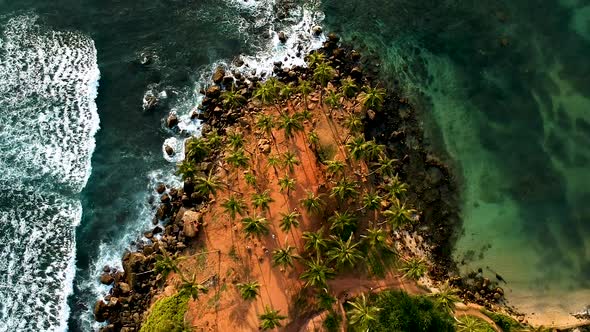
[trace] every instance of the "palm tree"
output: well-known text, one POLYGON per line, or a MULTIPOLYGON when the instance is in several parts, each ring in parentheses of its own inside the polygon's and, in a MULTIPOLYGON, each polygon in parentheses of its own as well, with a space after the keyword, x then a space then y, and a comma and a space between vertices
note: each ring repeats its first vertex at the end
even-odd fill
POLYGON ((331 231, 341 236, 348 236, 353 233, 356 228, 357 224, 357 220, 355 216, 346 211, 342 213, 337 211, 327 220, 331 223, 330 230, 331 231))
POLYGON ((408 185, 400 180, 398 174, 396 174, 396 175, 391 178, 390 178, 389 182, 385 184, 384 188, 388 193, 389 198, 393 199, 395 198, 399 198, 407 191, 408 187, 408 185))
POLYGON ((299 80, 298 91, 302 94, 306 110, 308 108, 307 105, 307 98, 308 96, 313 90, 310 83, 306 80, 299 78, 299 80))
POLYGON ((272 261, 273 259, 273 266, 280 266, 283 268, 289 267, 293 267, 293 260, 295 256, 292 252, 295 248, 291 246, 286 246, 285 248, 275 249, 273 252, 272 261))
POLYGON ((219 178, 211 173, 213 172, 211 170, 207 176, 201 176, 194 178, 194 182, 195 186, 194 188, 195 192, 201 193, 202 195, 207 196, 211 194, 216 195, 218 189, 220 189, 223 185, 219 178))
POLYGON ((281 90, 280 88, 279 96, 284 99, 286 100, 290 98, 296 91, 296 88, 295 88, 293 83, 289 83, 282 86, 281 90))
POLYGON ((247 184, 254 188, 256 188, 257 180, 256 181, 256 176, 251 172, 246 172, 244 175, 244 179, 247 184))
POLYGON ((246 209, 246 205, 243 199, 238 198, 233 195, 232 195, 221 205, 225 210, 225 212, 229 214, 231 219, 234 220, 237 214, 242 215, 246 209))
POLYGON ((328 244, 327 240, 323 236, 323 226, 318 231, 314 232, 303 232, 302 237, 305 242, 304 244, 304 248, 307 252, 314 250, 318 259, 319 259, 321 251, 327 248, 328 244))
POLYGON ((282 218, 280 223, 280 227, 283 232, 290 232, 293 227, 298 228, 300 223, 298 219, 302 216, 298 212, 294 211, 291 212, 287 214, 283 213, 281 213, 282 218))
POLYGON ((243 146, 245 141, 242 133, 238 132, 231 131, 226 134, 228 139, 228 145, 234 150, 241 149, 243 146))
POLYGON ((383 214, 387 221, 390 225, 394 229, 402 226, 408 223, 415 221, 416 210, 408 208, 395 196, 392 200, 392 204, 389 209, 383 212, 383 214))
POLYGON ((299 165, 299 161, 294 153, 290 151, 287 151, 282 154, 283 159, 282 162, 283 166, 288 168, 290 173, 294 173, 294 167, 295 165, 299 165))
POLYGON ((349 324, 357 328, 361 331, 369 331, 369 324, 372 322, 377 321, 379 313, 382 309, 378 307, 369 305, 369 304, 364 294, 361 294, 361 296, 356 298, 354 301, 346 301, 352 307, 347 311, 347 315, 349 318, 349 324))
POLYGON ((314 260, 305 261, 305 263, 307 270, 302 273, 300 277, 302 280, 306 281, 305 287, 310 287, 308 286, 325 288, 328 279, 332 279, 336 275, 334 269, 329 267, 322 261, 318 259, 314 260))
POLYGON ((273 135, 272 131, 275 126, 275 123, 273 115, 269 115, 262 113, 256 117, 256 127, 263 132, 269 135, 274 139, 274 135, 273 135))
POLYGON ((317 133, 318 132, 312 131, 308 134, 308 139, 311 146, 314 147, 318 148, 317 147, 319 144, 319 137, 317 133))
POLYGON ((425 275, 427 268, 426 264, 424 260, 419 258, 414 257, 404 261, 404 265, 401 269, 404 273, 404 277, 408 277, 415 280, 419 279, 425 275))
POLYGON ((366 156, 366 144, 365 139, 361 136, 357 136, 348 142, 346 145, 348 149, 350 154, 353 158, 353 159, 358 161, 366 156))
POLYGON ((494 331, 486 322, 479 318, 474 316, 469 315, 465 315, 458 319, 457 328, 457 332, 487 332, 494 331))
POLYGON ((208 288, 201 284, 196 282, 196 275, 193 275, 192 279, 191 280, 187 280, 183 278, 183 282, 180 288, 180 294, 185 294, 190 296, 193 300, 197 300, 199 296, 199 293, 206 293, 208 292, 208 288))
POLYGON ((340 175, 344 174, 345 165, 343 161, 337 160, 331 160, 326 162, 327 169, 326 167, 327 174, 331 176, 340 175))
POLYGON ((247 99, 238 92, 234 90, 234 86, 232 86, 231 90, 227 90, 221 93, 221 98, 223 105, 229 107, 229 109, 234 109, 241 106, 246 103, 247 99))
POLYGON ((362 197, 361 201, 362 205, 362 209, 370 211, 376 211, 381 209, 381 203, 383 199, 378 193, 372 192, 368 192, 362 197))
POLYGON ((353 238, 352 232, 345 243, 340 237, 333 237, 334 241, 334 246, 327 252, 327 256, 330 261, 334 261, 337 268, 341 268, 347 266, 352 267, 359 261, 364 257, 361 252, 357 247, 361 244, 357 242, 355 243, 352 242, 353 238))
POLYGON ((278 155, 273 154, 271 155, 269 155, 267 159, 267 164, 273 168, 276 174, 278 173, 276 167, 281 164, 281 160, 278 155))
POLYGON ((191 160, 195 162, 199 162, 201 161, 210 154, 211 150, 208 143, 205 139, 201 138, 192 138, 187 141, 185 148, 185 152, 186 158, 191 160))
POLYGON ((380 175, 392 177, 395 171, 398 160, 396 159, 387 157, 382 155, 377 163, 377 167, 378 166, 376 170, 370 173, 370 175, 371 175, 376 172, 382 174, 380 175))
POLYGON ((301 202, 302 206, 305 208, 308 213, 318 214, 322 211, 321 210, 323 203, 320 197, 312 192, 311 191, 307 191, 306 196, 306 198, 302 199, 301 202))
POLYGON ((345 179, 340 179, 336 184, 331 191, 331 197, 338 197, 339 202, 343 202, 350 198, 354 198, 358 195, 358 191, 356 190, 357 186, 355 182, 349 181, 345 179))
POLYGON ((353 79, 350 76, 346 78, 341 80, 341 90, 344 95, 349 98, 351 98, 355 96, 358 89, 358 87, 353 79))
POLYGON ((379 110, 382 106, 384 102, 385 94, 385 90, 380 88, 365 87, 363 92, 360 93, 359 98, 365 109, 370 109, 379 110))
POLYGON ((439 292, 430 294, 442 308, 446 310, 447 312, 452 313, 455 307, 455 303, 461 302, 460 298, 457 295, 458 291, 450 286, 448 282, 447 282, 440 287, 439 292))
POLYGON ((372 161, 380 157, 384 156, 385 149, 385 145, 377 144, 375 140, 373 139, 374 140, 367 141, 365 144, 365 154, 366 158, 368 161, 372 161))
POLYGON ((301 122, 308 120, 311 120, 312 116, 312 113, 308 110, 310 109, 305 108, 305 109, 301 111, 294 114, 294 118, 295 118, 301 122))
POLYGON ((325 54, 321 53, 316 51, 312 53, 307 56, 308 63, 310 68, 312 68, 321 63, 325 62, 326 58, 325 54))
POLYGON ((245 155, 245 153, 243 149, 238 149, 238 150, 231 152, 225 159, 229 164, 237 168, 247 168, 249 164, 250 159, 249 157, 245 155))
POLYGON ((368 247, 370 252, 380 252, 385 250, 388 251, 394 251, 391 247, 387 242, 387 235, 386 231, 381 228, 370 228, 366 230, 366 234, 360 236, 364 244, 368 247))
POLYGON ((265 312, 259 316, 260 322, 260 329, 264 331, 274 329, 278 327, 282 327, 281 321, 288 317, 281 315, 279 310, 274 310, 268 307, 265 307, 265 312))
POLYGON ((259 216, 255 217, 251 217, 249 216, 242 219, 243 229, 249 239, 252 236, 261 237, 259 236, 266 235, 270 232, 268 227, 269 223, 267 219, 259 216))
POLYGON ((253 281, 251 282, 243 283, 239 283, 236 285, 241 295, 244 300, 250 300, 256 298, 259 294, 260 285, 257 281, 253 281))
POLYGON ((279 179, 280 191, 281 192, 287 191, 286 193, 288 197, 290 192, 290 191, 295 189, 296 180, 292 178, 291 177, 290 179, 288 175, 284 177, 279 179))
POLYGON ((182 179, 185 180, 195 177, 200 171, 197 167, 195 163, 191 160, 185 159, 177 165, 177 169, 176 173, 180 175, 181 175, 182 179))
POLYGON ((303 126, 300 120, 295 116, 291 117, 285 114, 280 117, 279 128, 284 130, 285 136, 288 139, 293 137, 295 131, 303 131, 303 126))
POLYGON ((207 143, 210 149, 215 149, 221 146, 223 140, 221 135, 218 134, 217 130, 211 130, 206 136, 207 143))
POLYGON ((156 255, 156 261, 154 265, 154 273, 161 274, 163 279, 166 279, 170 272, 179 273, 179 269, 176 260, 171 256, 169 254, 165 249, 161 248, 162 254, 156 255))
POLYGON ((360 132, 363 129, 364 125, 362 120, 359 116, 355 114, 352 114, 345 118, 344 122, 344 126, 349 129, 349 131, 353 134, 360 132))
POLYGON ((342 95, 332 90, 329 90, 327 96, 323 99, 330 108, 330 116, 331 114, 333 109, 335 109, 342 105, 340 101, 342 97, 342 95))
POLYGON ((258 89, 257 88, 253 94, 253 98, 260 100, 263 104, 268 105, 272 104, 278 96, 279 91, 277 90, 278 86, 275 78, 270 78, 264 83, 260 83, 258 89))
POLYGON ((326 310, 330 310, 332 309, 334 304, 337 300, 334 296, 330 295, 330 294, 327 288, 322 288, 316 295, 318 302, 319 307, 326 310))
POLYGON ((335 69, 331 67, 328 63, 324 62, 320 63, 318 63, 313 71, 313 77, 321 86, 325 87, 329 81, 333 79, 335 77, 336 73, 335 69))
POLYGON ((274 202, 274 201, 275 200, 270 197, 270 192, 267 190, 261 193, 256 193, 252 195, 252 204, 255 208, 259 208, 263 210, 269 210, 269 203, 274 202))

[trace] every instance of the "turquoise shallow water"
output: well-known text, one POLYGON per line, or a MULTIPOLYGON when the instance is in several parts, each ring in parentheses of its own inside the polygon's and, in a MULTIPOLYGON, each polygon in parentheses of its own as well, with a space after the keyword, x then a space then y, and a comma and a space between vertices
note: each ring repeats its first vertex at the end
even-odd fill
POLYGON ((458 175, 462 188, 464 230, 454 254, 464 270, 480 267, 493 276, 492 269, 507 280, 508 299, 520 309, 554 319, 590 304, 590 210, 587 203, 590 192, 590 60, 590 1, 504 1, 494 2, 468 1, 328 1, 323 2, 327 25, 372 55, 380 62, 385 77, 414 100, 424 114, 425 126, 432 146, 447 153, 458 175))

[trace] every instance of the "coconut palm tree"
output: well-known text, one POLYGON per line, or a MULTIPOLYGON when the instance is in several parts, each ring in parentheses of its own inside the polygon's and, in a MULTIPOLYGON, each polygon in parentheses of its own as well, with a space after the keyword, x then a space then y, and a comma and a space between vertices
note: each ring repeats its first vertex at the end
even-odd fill
POLYGON ((304 248, 307 252, 314 250, 318 259, 319 259, 321 251, 327 248, 328 244, 327 240, 323 236, 323 226, 318 231, 314 232, 303 232, 302 237, 305 242, 304 244, 304 248))
POLYGON ((494 331, 486 322, 479 318, 474 316, 468 315, 464 315, 457 319, 457 332, 490 332, 494 331))
POLYGON ((273 167, 275 174, 278 174, 277 169, 277 165, 278 167, 281 163, 281 161, 280 157, 274 154, 270 155, 269 155, 267 159, 267 165, 273 167))
POLYGON ((364 91, 359 94, 359 98, 365 109, 370 109, 379 110, 382 106, 384 102, 385 96, 386 93, 384 89, 378 88, 367 87, 364 88, 364 91))
POLYGON ((284 192, 286 189, 286 193, 288 197, 290 192, 290 191, 295 189, 296 180, 287 175, 284 177, 279 179, 280 192, 284 192))
POLYGON ((368 303, 367 299, 364 294, 360 294, 362 295, 358 297, 353 301, 350 300, 346 302, 352 307, 347 311, 347 315, 349 318, 349 325, 356 327, 360 331, 369 331, 369 326, 371 322, 377 321, 379 313, 382 309, 376 306, 372 306, 368 303))
POLYGON ((366 156, 366 143, 364 137, 360 136, 358 136, 348 141, 346 145, 349 151, 349 152, 353 159, 358 161, 366 156))
POLYGON ((312 53, 307 56, 307 61, 309 65, 309 68, 313 68, 317 65, 326 61, 326 55, 322 53, 317 51, 312 53))
POLYGON ((228 140, 228 144, 233 150, 237 150, 242 148, 243 146, 245 141, 242 133, 233 131, 231 131, 226 134, 228 140))
POLYGON ((170 272, 180 273, 180 271, 178 267, 177 262, 165 249, 161 248, 162 254, 156 255, 156 260, 154 266, 154 273, 161 274, 163 279, 166 279, 170 272))
POLYGON ((381 174, 383 176, 387 176, 392 177, 395 172, 398 161, 397 159, 387 157, 383 155, 379 157, 379 161, 376 163, 377 167, 377 169, 369 174, 371 175, 377 173, 381 174))
POLYGON ((327 63, 325 62, 321 62, 323 63, 318 63, 313 71, 313 77, 321 86, 325 87, 329 81, 330 81, 334 78, 336 74, 336 70, 327 63))
POLYGON ((228 213, 231 219, 235 220, 236 214, 243 215, 246 209, 246 205, 243 199, 238 198, 234 195, 231 195, 229 198, 224 201, 221 206, 223 207, 226 213, 228 213))
POLYGON ((400 180, 398 174, 394 175, 396 176, 391 177, 387 183, 383 186, 384 188, 387 192, 390 199, 398 198, 402 197, 405 192, 407 192, 408 186, 408 185, 400 180))
POLYGON ((206 293, 208 292, 208 288, 201 284, 197 282, 196 281, 196 275, 193 275, 192 279, 191 280, 183 279, 182 283, 180 287, 180 294, 185 294, 190 296, 193 300, 197 300, 199 296, 199 293, 206 293))
POLYGON ((201 193, 202 195, 207 196, 211 194, 216 195, 218 191, 223 185, 218 176, 213 175, 211 170, 207 176, 199 176, 194 178, 194 183, 195 187, 194 188, 195 192, 201 193))
POLYGON ((337 299, 329 293, 328 289, 327 288, 323 288, 317 293, 316 297, 318 302, 319 307, 326 310, 331 310, 333 307, 334 303, 336 303, 337 299))
POLYGON ((364 194, 361 200, 362 205, 362 209, 370 211, 376 211, 381 209, 381 203, 383 199, 378 193, 368 191, 366 194, 364 194))
POLYGON ((186 158, 191 160, 195 162, 200 162, 212 152, 208 143, 205 139, 201 138, 192 138, 187 141, 185 148, 185 154, 186 158))
POLYGON ((310 191, 306 191, 306 198, 302 199, 301 202, 302 206, 305 208, 308 213, 318 214, 320 213, 322 208, 323 202, 319 196, 310 191))
POLYGON ((305 287, 313 286, 311 287, 325 288, 327 283, 327 279, 332 279, 336 274, 334 270, 326 265, 325 263, 319 259, 306 261, 304 263, 308 269, 302 273, 300 277, 302 280, 306 281, 305 287))
POLYGON ((298 131, 303 131, 304 128, 302 123, 300 119, 299 119, 295 116, 291 117, 285 114, 280 117, 279 126, 279 128, 284 130, 285 136, 288 140, 289 139, 293 137, 295 132, 298 131))
POLYGON ((244 173, 244 179, 247 184, 254 188, 256 188, 257 182, 256 176, 251 172, 247 171, 249 172, 244 173))
POLYGON ((387 232, 381 228, 370 228, 366 230, 366 234, 361 235, 362 242, 368 249, 369 247, 369 252, 394 251, 391 247, 387 242, 387 232))
POLYGON ((295 118, 301 122, 308 120, 306 121, 308 121, 312 119, 312 114, 309 109, 305 108, 303 110, 294 114, 294 118, 295 118))
POLYGON ((287 214, 283 213, 281 213, 282 219, 281 217, 280 227, 283 232, 290 232, 293 227, 298 228, 300 224, 299 218, 301 217, 301 213, 300 215, 297 211, 293 211, 287 214))
POLYGON ((458 292, 455 288, 451 287, 448 282, 448 281, 440 287, 438 292, 430 294, 440 306, 448 312, 451 313, 453 312, 455 307, 455 303, 461 302, 461 299, 457 296, 458 292))
POLYGON ((288 100, 297 90, 294 85, 293 83, 289 83, 282 86, 280 90, 279 95, 283 100, 288 100))
POLYGON ((275 249, 272 254, 273 266, 280 266, 283 268, 289 267, 293 267, 293 260, 296 256, 292 253, 295 248, 291 246, 287 246, 284 248, 275 249))
POLYGON ((330 196, 338 198, 339 202, 343 202, 350 198, 354 198, 354 197, 358 196, 357 186, 355 182, 349 181, 345 179, 340 179, 342 180, 337 181, 335 186, 332 188, 330 196))
POLYGON ((345 118, 343 125, 353 134, 359 133, 364 127, 363 121, 362 120, 359 116, 355 114, 351 114, 345 118))
POLYGON ((341 268, 347 266, 352 267, 359 261, 364 257, 361 252, 358 248, 361 244, 357 242, 352 242, 353 238, 353 234, 351 232, 347 241, 343 241, 340 237, 333 237, 333 247, 327 252, 327 256, 330 261, 334 261, 337 268, 341 268))
POLYGON ((290 173, 294 173, 294 167, 295 165, 299 165, 299 161, 295 154, 291 151, 287 151, 282 154, 282 162, 283 166, 288 168, 290 173))
POLYGON ((260 284, 256 281, 252 281, 252 282, 243 283, 239 283, 236 285, 241 295, 244 300, 251 300, 255 298, 259 295, 260 284))
POLYGON ((200 172, 200 168, 199 170, 196 165, 193 161, 186 159, 178 164, 177 165, 177 169, 176 173, 180 175, 181 175, 182 179, 185 180, 193 178, 200 172))
POLYGON ((298 91, 302 94, 306 110, 308 108, 307 99, 309 95, 313 90, 309 81, 299 78, 299 80, 298 91))
POLYGON ((319 137, 317 133, 318 132, 312 131, 308 134, 308 139, 311 146, 317 148, 317 147, 319 144, 319 137))
POLYGON ((281 321, 287 318, 286 316, 280 315, 280 311, 271 309, 267 306, 264 313, 259 316, 260 324, 260 329, 263 331, 274 329, 282 326, 281 321))
POLYGON ((222 104, 230 109, 234 109, 239 107, 245 104, 247 100, 244 96, 243 96, 238 92, 234 90, 235 86, 232 85, 232 88, 221 93, 221 96, 222 104))
POLYGON ((260 236, 266 235, 270 232, 268 227, 269 223, 267 219, 261 216, 253 217, 249 216, 242 219, 243 228, 244 234, 245 232, 247 238, 254 236, 260 238, 260 236))
POLYGON ((357 220, 355 216, 351 214, 347 211, 341 213, 337 210, 332 216, 328 218, 328 222, 331 224, 330 229, 333 233, 337 234, 346 238, 352 233, 354 232, 357 226, 357 220))
POLYGON ((256 193, 252 195, 252 204, 255 208, 259 208, 262 210, 269 210, 269 204, 275 200, 270 197, 270 192, 267 190, 261 193, 256 193))
POLYGON ((340 81, 341 83, 341 90, 345 97, 351 98, 355 96, 358 90, 358 86, 356 84, 354 78, 353 80, 350 76, 346 78, 345 78, 340 81))
POLYGON ((380 144, 377 144, 375 140, 373 139, 374 140, 370 140, 365 143, 365 156, 367 161, 371 161, 375 160, 379 157, 380 157, 384 156, 385 150, 385 146, 380 144))
POLYGON ((393 229, 395 229, 403 226, 414 221, 415 221, 416 210, 406 207, 405 203, 401 203, 401 201, 396 197, 392 199, 392 204, 389 209, 385 210, 383 214, 387 221, 393 229))
POLYGON ((404 272, 404 276, 415 280, 419 279, 426 274, 427 267, 424 259, 414 257, 409 259, 405 260, 404 265, 401 269, 402 272, 404 272))
POLYGON ((256 117, 256 127, 260 130, 268 135, 270 135, 274 140, 273 130, 275 126, 275 123, 273 115, 269 115, 262 113, 256 117))
POLYGON ((258 87, 253 94, 253 98, 260 100, 263 104, 268 105, 273 104, 278 96, 279 91, 277 82, 275 78, 269 78, 265 83, 260 83, 258 87))
POLYGON ((207 133, 206 138, 207 143, 210 149, 215 149, 221 146, 223 140, 222 136, 218 134, 217 130, 211 130, 211 131, 207 133))
POLYGON ((247 168, 249 165, 250 159, 249 157, 245 155, 245 153, 243 149, 239 149, 237 150, 232 152, 228 155, 226 156, 225 160, 231 165, 237 168, 247 168))
POLYGON ((344 174, 345 165, 343 161, 337 160, 331 160, 326 162, 326 168, 327 174, 331 176, 342 175, 344 174))
POLYGON ((330 108, 330 115, 332 114, 332 110, 333 110, 341 106, 341 102, 342 95, 338 93, 337 93, 333 90, 328 90, 328 94, 325 96, 324 100, 326 103, 330 108))

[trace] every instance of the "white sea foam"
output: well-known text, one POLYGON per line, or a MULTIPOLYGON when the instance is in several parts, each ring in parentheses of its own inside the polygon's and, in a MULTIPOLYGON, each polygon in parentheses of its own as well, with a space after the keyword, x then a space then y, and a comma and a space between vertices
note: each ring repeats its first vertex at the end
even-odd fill
POLYGON ((75 272, 75 227, 80 223, 82 208, 77 196, 85 185, 90 174, 90 159, 95 146, 94 135, 98 129, 99 120, 95 104, 99 75, 94 44, 91 39, 76 33, 51 31, 37 25, 35 16, 20 16, 11 19, 5 24, 0 44, 0 169, 2 175, 0 189, 0 331, 66 331, 69 312, 66 300, 72 289, 72 283, 75 272))

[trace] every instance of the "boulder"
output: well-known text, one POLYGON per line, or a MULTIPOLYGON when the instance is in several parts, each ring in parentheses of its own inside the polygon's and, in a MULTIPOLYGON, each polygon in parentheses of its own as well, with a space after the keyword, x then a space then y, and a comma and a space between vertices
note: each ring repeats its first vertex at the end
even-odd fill
POLYGON ((279 32, 278 34, 278 38, 281 43, 286 43, 287 39, 287 37, 285 33, 283 32, 279 32))
POLYGON ((121 281, 118 285, 120 289, 122 294, 126 296, 127 295, 131 292, 131 288, 130 288, 129 284, 122 282, 121 281))
POLYGON ((267 139, 263 138, 258 141, 258 148, 261 153, 266 154, 270 153, 271 149, 271 145, 269 140, 267 139))
POLYGON ((217 84, 221 83, 226 73, 223 67, 217 67, 212 77, 213 82, 217 84))
POLYGON ((173 156, 175 153, 174 149, 168 145, 165 145, 164 150, 165 148, 165 153, 169 156, 173 156))
POLYGON ((319 36, 322 32, 322 27, 320 26, 315 26, 312 28, 312 32, 314 36, 319 36))
POLYGON ((162 203, 166 204, 170 202, 171 200, 170 196, 168 194, 164 193, 161 197, 160 199, 161 203, 162 203))
POLYGON ((166 121, 167 126, 168 128, 172 128, 178 125, 179 121, 178 116, 174 113, 170 113, 166 121))
POLYGON ((332 42, 336 43, 340 40, 338 36, 335 33, 331 32, 333 33, 329 33, 327 37, 330 42, 332 42))
POLYGON ((103 322, 107 320, 108 316, 108 310, 107 305, 103 300, 99 299, 95 304, 94 308, 94 312, 95 320, 98 322, 103 322))
POLYGON ((114 278, 110 273, 106 272, 100 276, 100 283, 106 285, 110 285, 114 282, 114 278))
POLYGON ((184 235, 188 238, 192 238, 196 236, 198 232, 198 228, 200 223, 202 223, 202 214, 198 212, 190 211, 186 211, 183 216, 182 220, 184 228, 184 235))
MULTIPOLYGON (((213 85, 206 90, 206 96, 210 98, 210 99, 214 99, 219 97, 221 93, 221 90, 219 86, 213 85)), ((223 76, 221 79, 223 80, 223 76)))
POLYGON ((146 256, 141 253, 137 252, 129 252, 124 255, 122 262, 123 268, 125 273, 134 272, 141 272, 147 260, 146 256))
POLYGON ((166 188, 166 187, 163 183, 159 183, 156 187, 155 189, 158 194, 161 194, 165 192, 166 188))

